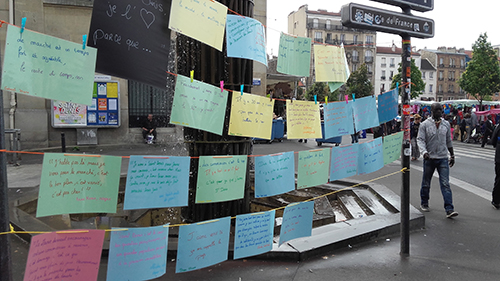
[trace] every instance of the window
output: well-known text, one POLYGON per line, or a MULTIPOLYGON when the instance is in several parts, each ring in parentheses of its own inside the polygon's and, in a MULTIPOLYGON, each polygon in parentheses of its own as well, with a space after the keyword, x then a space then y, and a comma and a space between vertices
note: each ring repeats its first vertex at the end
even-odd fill
POLYGON ((357 44, 358 40, 358 35, 353 35, 353 43, 356 44, 357 44))
POLYGON ((352 70, 353 72, 357 70, 357 64, 353 64, 352 66, 352 70))
POLYGON ((365 53, 365 62, 373 62, 373 52, 370 50, 366 50, 365 53))
POLYGON ((394 71, 390 71, 390 74, 389 79, 391 79, 391 81, 394 75, 394 71))
POLYGON ((384 68, 386 67, 386 59, 387 58, 383 57, 381 59, 381 67, 384 68))
POLYGON ((439 86, 438 84, 439 93, 442 93, 443 91, 443 86, 441 83, 439 86))
POLYGON ((326 36, 326 43, 330 43, 330 44, 334 43, 332 41, 332 33, 327 33, 326 36))
POLYGON ((395 67, 395 58, 390 58, 390 67, 395 67))
POLYGON ((465 60, 463 59, 461 59, 461 67, 464 67, 465 65, 465 60))
POLYGON ((425 76, 426 72, 424 71, 422 71, 422 79, 425 79, 426 74, 425 76))
POLYGON ((326 29, 331 29, 331 22, 332 21, 328 20, 326 22, 326 29))
POLYGON ((429 87, 429 92, 432 93, 433 91, 433 84, 430 84, 429 87))
POLYGON ((315 37, 314 37, 315 39, 314 40, 318 42, 321 42, 321 44, 323 39, 322 34, 322 32, 315 32, 315 37))
POLYGON ((386 78, 386 71, 384 70, 382 70, 381 80, 385 80, 386 78))
POLYGON ((343 43, 345 42, 345 34, 341 34, 340 37, 340 42, 343 43))
POLYGON ((439 64, 441 67, 444 66, 444 59, 443 58, 439 58, 439 64))
POLYGON ((431 72, 433 71, 429 72, 429 79, 431 79, 432 81, 433 77, 433 72, 431 72))
POLYGON ((369 44, 373 44, 373 36, 371 35, 367 35, 366 38, 366 43, 369 44))
POLYGON ((373 70, 372 72, 373 68, 372 64, 367 64, 367 68, 368 74, 372 74, 373 72, 373 70))
POLYGON ((439 80, 443 80, 444 78, 444 73, 445 72, 441 71, 439 73, 439 80))
POLYGON ((319 20, 317 19, 313 19, 313 28, 319 28, 319 20))
POLYGON ((173 99, 173 95, 169 94, 165 90, 141 83, 130 80, 128 81, 129 95, 129 127, 141 127, 144 119, 148 114, 152 113, 159 127, 174 127, 167 121, 169 121, 173 99))
POLYGON ((352 57, 352 61, 355 62, 359 62, 359 54, 357 50, 353 50, 352 57))
POLYGON ((385 84, 383 83, 381 84, 380 93, 384 93, 385 91, 385 84))

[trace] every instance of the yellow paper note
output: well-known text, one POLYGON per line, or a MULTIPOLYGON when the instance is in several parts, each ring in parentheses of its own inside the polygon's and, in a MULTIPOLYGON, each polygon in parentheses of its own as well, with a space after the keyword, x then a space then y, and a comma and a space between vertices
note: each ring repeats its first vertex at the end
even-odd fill
POLYGON ((114 82, 108 82, 107 85, 107 97, 110 98, 118 98, 118 83, 114 82))
POLYGON ((314 45, 315 66, 316 76, 316 82, 341 82, 345 83, 347 81, 347 77, 345 59, 345 53, 343 48, 334 46, 314 45))
POLYGON ((286 120, 287 128, 287 138, 290 139, 319 138, 322 138, 320 114, 319 104, 309 101, 293 101, 287 100, 286 104, 287 112, 287 122, 286 120))
POLYGON ((229 130, 229 135, 252 137, 264 139, 271 139, 271 134, 273 118, 274 99, 272 101, 268 98, 260 96, 248 94, 233 93, 230 119, 229 130))
POLYGON ((172 2, 169 27, 172 30, 193 38, 213 47, 218 50, 222 51, 223 40, 227 13, 227 7, 217 2, 208 0, 187 1, 185 0, 173 0, 172 2))

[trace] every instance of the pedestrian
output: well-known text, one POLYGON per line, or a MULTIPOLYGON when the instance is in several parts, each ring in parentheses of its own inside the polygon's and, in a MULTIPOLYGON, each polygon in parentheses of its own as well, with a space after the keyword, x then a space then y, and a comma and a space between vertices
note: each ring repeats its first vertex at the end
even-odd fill
POLYGON ((494 185, 492 193, 492 199, 491 203, 495 209, 500 209, 500 145, 496 145, 498 144, 498 139, 500 136, 500 125, 498 124, 497 124, 492 135, 491 140, 492 145, 495 147, 495 176, 494 185))
POLYGON ((471 141, 471 136, 473 128, 472 125, 472 120, 470 112, 465 115, 465 125, 466 137, 465 142, 468 143, 471 141))
POLYGON ((423 166, 423 174, 420 193, 421 199, 421 210, 425 212, 429 211, 430 188, 431 180, 436 169, 438 170, 440 187, 444 202, 444 206, 448 219, 459 215, 454 210, 452 196, 452 192, 449 183, 449 168, 453 166, 455 161, 453 146, 451 136, 450 124, 442 118, 443 110, 439 103, 432 103, 431 110, 432 117, 421 123, 418 134, 417 142, 424 159, 423 166), (450 158, 448 161, 448 151, 450 154, 450 158))
POLYGON ((145 143, 148 143, 148 135, 153 135, 153 139, 152 142, 155 143, 157 138, 157 134, 156 129, 157 126, 155 120, 153 120, 153 114, 148 114, 147 118, 143 121, 142 130, 143 140, 144 138, 145 143))
POLYGON ((414 121, 412 122, 411 123, 410 128, 410 132, 411 152, 411 160, 413 161, 417 160, 420 156, 420 152, 417 144, 417 140, 418 132, 421 121, 421 117, 418 113, 413 116, 414 121))
POLYGON ((460 138, 461 142, 464 142, 465 138, 466 130, 466 122, 465 118, 462 118, 460 124, 460 138))
POLYGON ((494 128, 493 123, 491 119, 491 115, 487 115, 485 123, 485 128, 482 143, 481 147, 484 147, 487 142, 489 137, 492 135, 494 128))

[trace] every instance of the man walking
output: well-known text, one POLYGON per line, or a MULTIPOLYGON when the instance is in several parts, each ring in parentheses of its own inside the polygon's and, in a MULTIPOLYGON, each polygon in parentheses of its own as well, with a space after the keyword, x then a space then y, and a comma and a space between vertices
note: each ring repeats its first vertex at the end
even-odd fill
POLYGON ((500 209, 500 145, 498 145, 498 139, 500 136, 500 124, 497 124, 492 135, 491 140, 492 145, 496 148, 495 151, 495 174, 494 187, 492 193, 492 204, 495 209, 500 209))
POLYGON ((491 119, 491 115, 487 115, 487 117, 485 123, 485 131, 484 133, 481 147, 484 147, 487 142, 488 142, 488 138, 492 135, 494 128, 494 127, 493 123, 491 119))
POLYGON ((442 117, 443 109, 439 103, 433 103, 431 106, 432 117, 427 119, 421 123, 418 134, 417 142, 424 159, 423 166, 423 175, 420 193, 421 199, 421 210, 425 212, 429 211, 430 186, 433 173, 437 169, 439 176, 439 182, 444 202, 444 206, 448 219, 459 215, 454 210, 452 195, 449 183, 449 168, 453 166, 455 162, 454 157, 454 152, 451 137, 451 131, 449 122, 444 121, 442 117), (448 151, 450 154, 450 159, 448 163, 448 151))

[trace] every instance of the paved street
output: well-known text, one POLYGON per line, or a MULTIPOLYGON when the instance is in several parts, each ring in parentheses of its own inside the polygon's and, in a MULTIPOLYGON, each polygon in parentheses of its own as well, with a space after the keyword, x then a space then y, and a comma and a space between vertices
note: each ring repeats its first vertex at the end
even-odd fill
MULTIPOLYGON (((245 260, 227 261, 217 265, 192 272, 175 274, 175 257, 169 257, 166 275, 155 280, 290 280, 387 280, 391 279, 402 280, 498 280, 500 275, 499 261, 500 239, 498 232, 500 225, 500 211, 494 210, 490 204, 487 190, 492 183, 494 175, 492 158, 493 148, 481 148, 479 145, 456 143, 457 163, 450 171, 455 208, 460 214, 454 219, 446 219, 441 195, 436 176, 432 182, 430 206, 431 212, 425 213, 426 227, 410 234, 410 256, 406 258, 399 256, 400 240, 398 236, 388 237, 339 250, 302 262, 290 262, 262 260, 255 258, 245 260), (476 186, 473 182, 482 183, 476 186)), ((317 148, 316 143, 311 139, 307 144, 286 140, 280 143, 254 145, 254 154, 261 155, 285 151, 298 151, 317 148)), ((29 246, 12 236, 12 250, 15 267, 14 280, 22 280, 28 250, 29 246)), ((415 207, 419 207, 419 188, 422 175, 420 166, 422 160, 411 162, 410 179, 411 183, 410 202, 415 207)), ((392 173, 401 169, 399 161, 387 165, 377 172, 351 178, 356 180, 367 181, 392 173)), ((375 181, 398 194, 401 189, 401 175, 396 175, 375 181)), ((103 257, 99 273, 99 280, 105 280, 107 261, 103 257)), ((111 149, 102 148, 102 154, 113 154, 111 149)), ((344 137, 343 144, 350 143, 350 138, 344 137)), ((332 144, 323 144, 326 148, 332 144)), ((135 149, 133 154, 140 154, 135 149)))

